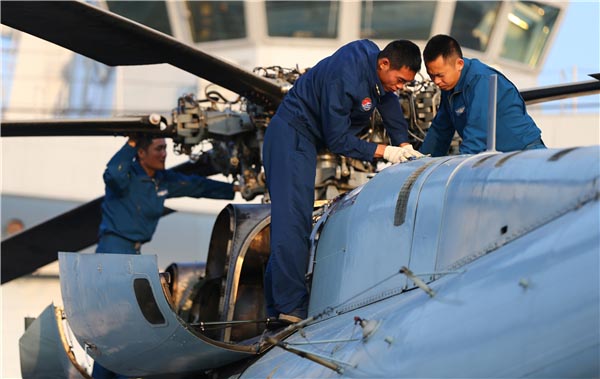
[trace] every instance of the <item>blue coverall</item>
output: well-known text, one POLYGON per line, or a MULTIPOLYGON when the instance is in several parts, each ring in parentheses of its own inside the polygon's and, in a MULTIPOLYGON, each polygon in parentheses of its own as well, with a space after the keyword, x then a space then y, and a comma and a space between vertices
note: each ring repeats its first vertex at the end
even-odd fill
POLYGON ((139 246, 144 243, 150 241, 160 218, 163 213, 165 199, 170 198, 187 196, 197 198, 202 197, 218 199, 234 199, 233 184, 216 181, 195 175, 184 175, 171 170, 156 171, 154 178, 149 177, 135 158, 137 149, 126 143, 112 158, 108 163, 103 176, 105 184, 105 196, 102 206, 102 220, 99 230, 99 241, 96 253, 111 253, 134 254, 139 253, 139 246))
POLYGON ((476 59, 464 58, 464 65, 458 83, 451 91, 442 91, 441 103, 438 111, 427 133, 420 152, 434 156, 446 156, 456 130, 462 139, 459 150, 461 154, 476 154, 486 150, 487 142, 489 83, 489 76, 497 73, 497 111, 496 150, 504 152, 537 148, 545 148, 541 139, 541 132, 527 112, 524 101, 514 84, 507 79, 504 75, 476 59))
POLYGON ((265 135, 263 157, 268 189, 271 197, 271 252, 265 275, 265 294, 268 317, 277 317, 280 313, 305 318, 307 311, 308 293, 305 283, 313 209, 317 150, 326 146, 331 152, 366 161, 372 161, 378 144, 359 139, 357 135, 368 123, 375 108, 379 110, 393 144, 398 145, 408 141, 407 127, 398 98, 395 93, 386 93, 377 73, 379 48, 372 41, 362 40, 344 45, 331 56, 324 59, 299 78, 286 96, 269 124, 265 135))

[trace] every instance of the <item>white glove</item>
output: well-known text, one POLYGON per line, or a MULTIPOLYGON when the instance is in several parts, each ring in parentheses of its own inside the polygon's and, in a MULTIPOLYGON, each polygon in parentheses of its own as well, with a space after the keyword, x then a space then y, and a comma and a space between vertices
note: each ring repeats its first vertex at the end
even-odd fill
MULTIPOLYGON (((410 156, 413 158, 420 158, 424 156, 423 154, 413 148, 412 145, 408 144, 403 146, 402 147, 406 150, 408 150, 408 153, 412 155, 410 156)), ((410 160, 410 157, 409 158, 410 160)))
POLYGON ((391 163, 405 162, 410 159, 414 159, 423 156, 422 154, 417 151, 413 149, 412 145, 409 144, 402 147, 396 146, 386 146, 383 156, 384 159, 391 163))

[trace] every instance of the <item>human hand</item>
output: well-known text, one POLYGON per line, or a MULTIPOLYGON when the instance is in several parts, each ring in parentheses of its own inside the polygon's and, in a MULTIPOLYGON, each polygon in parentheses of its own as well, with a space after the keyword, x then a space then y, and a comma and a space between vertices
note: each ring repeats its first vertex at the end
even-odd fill
POLYGON ((128 140, 127 142, 130 146, 135 148, 137 144, 137 140, 132 136, 128 136, 128 140))
POLYGON ((422 155, 414 150, 411 145, 406 145, 402 147, 398 146, 386 146, 383 156, 384 159, 391 163, 405 162, 410 159, 414 159, 422 155))
POLYGON ((412 156, 408 158, 409 160, 412 158, 420 158, 425 156, 417 150, 414 150, 413 146, 410 144, 405 144, 406 145, 401 145, 404 149, 408 151, 408 153, 412 155, 412 156))

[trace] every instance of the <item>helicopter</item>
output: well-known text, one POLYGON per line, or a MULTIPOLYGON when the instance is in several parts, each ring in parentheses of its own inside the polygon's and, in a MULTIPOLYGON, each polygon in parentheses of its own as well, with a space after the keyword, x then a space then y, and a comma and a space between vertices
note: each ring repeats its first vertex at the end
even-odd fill
MULTIPOLYGON (((141 328, 150 323, 155 334, 148 334, 160 342, 158 327, 166 326, 175 328, 160 330, 170 335, 181 334, 184 339, 174 339, 178 349, 172 348, 164 360, 176 360, 181 370, 190 375, 200 373, 211 376, 227 375, 236 366, 229 364, 234 361, 243 367, 261 355, 260 360, 245 370, 241 377, 265 376, 273 373, 284 377, 309 375, 317 377, 345 373, 354 376, 396 373, 392 360, 385 359, 389 371, 376 371, 367 363, 343 359, 354 350, 360 350, 372 343, 389 347, 386 354, 398 354, 396 328, 389 327, 405 319, 384 318, 372 320, 373 315, 381 311, 376 304, 391 304, 403 294, 403 299, 410 297, 419 309, 425 307, 421 291, 425 294, 424 299, 439 297, 440 290, 436 287, 449 281, 448 276, 467 274, 459 271, 435 271, 428 275, 413 272, 419 266, 411 263, 418 258, 418 252, 400 254, 396 259, 408 262, 388 282, 376 280, 383 278, 379 271, 372 279, 373 283, 351 283, 359 267, 353 270, 330 269, 347 260, 338 253, 353 245, 353 252, 368 251, 357 236, 348 235, 349 225, 372 207, 395 209, 393 225, 402 229, 395 238, 407 244, 417 236, 427 241, 426 226, 432 219, 420 210, 416 213, 417 201, 411 197, 413 187, 436 193, 444 199, 448 196, 433 179, 446 179, 454 188, 454 193, 460 193, 469 181, 468 166, 482 167, 481 178, 470 181, 486 188, 488 176, 498 175, 496 179, 506 179, 509 187, 526 181, 521 177, 509 181, 521 168, 523 176, 533 174, 526 168, 528 160, 539 161, 560 162, 561 167, 554 176, 546 173, 538 175, 541 183, 554 183, 561 174, 571 173, 582 185, 573 185, 578 201, 574 204, 557 204, 551 215, 556 213, 582 219, 572 230, 579 226, 586 232, 580 242, 583 247, 581 256, 593 268, 595 231, 592 213, 597 210, 597 183, 593 158, 597 152, 594 148, 569 151, 550 151, 541 156, 532 157, 528 152, 513 158, 515 154, 423 160, 399 167, 395 166, 379 173, 362 186, 335 200, 316 214, 311 271, 306 279, 312 284, 313 292, 320 294, 315 301, 311 298, 311 317, 300 325, 284 331, 282 335, 266 336, 264 340, 253 341, 263 328, 258 322, 238 325, 234 321, 240 318, 240 314, 250 312, 252 317, 245 320, 265 320, 260 313, 260 268, 265 259, 264 242, 268 233, 268 206, 248 207, 232 205, 220 214, 215 226, 205 273, 200 281, 190 286, 196 289, 195 304, 183 311, 188 320, 182 325, 183 315, 174 313, 182 299, 169 299, 178 283, 176 271, 164 276, 159 275, 151 257, 116 258, 114 262, 106 261, 98 262, 99 256, 84 256, 61 253, 61 282, 70 325, 83 345, 104 364, 131 375, 174 375, 172 366, 151 356, 158 368, 149 367, 149 357, 136 354, 135 347, 117 343, 113 338, 118 335, 126 336, 117 329, 141 328), (86 303, 80 299, 98 300, 98 294, 108 289, 125 288, 129 290, 110 291, 111 295, 122 296, 127 304, 137 304, 149 313, 140 312, 134 308, 128 310, 144 317, 141 322, 134 321, 120 324, 106 336, 96 334, 98 324, 74 316, 93 314, 96 323, 105 324, 109 317, 119 314, 126 320, 137 320, 128 316, 128 312, 110 307, 124 303, 113 297, 92 304, 86 303), (323 337, 328 332, 341 334, 348 330, 348 326, 362 331, 359 337, 353 336, 345 341, 333 337, 328 341, 308 341, 310 346, 330 345, 332 352, 324 358, 320 348, 310 352, 298 347, 295 340, 305 338, 302 334, 309 333, 323 337), (199 341, 207 342, 208 349, 202 353, 195 349, 183 356, 183 352, 199 341), (407 225, 395 219, 407 209, 412 213, 413 220, 407 225), (369 318, 351 317, 346 313, 373 306, 367 312, 369 318), (188 356, 194 353, 209 357, 210 365, 188 356), (135 277, 126 273, 128 267, 135 267, 135 277), (574 162, 583 162, 584 169, 576 170, 574 162), (106 350, 115 346, 123 346, 109 354, 106 350), (399 183, 404 191, 402 197, 397 195, 399 183), (140 301, 137 291, 146 295, 145 301, 140 301), (284 336, 296 331, 291 339, 283 340, 284 336), (383 331, 390 332, 382 340, 378 339, 383 331), (122 367, 123 363, 132 366, 137 358, 137 367, 122 367), (105 280, 93 275, 99 272, 104 275, 105 280), (298 357, 309 357, 310 365, 298 357), (190 361, 197 365, 186 366, 183 362, 190 361), (581 207, 583 214, 572 215, 581 207), (466 181, 460 185, 461 180, 453 181, 455 176, 466 181), (130 287, 132 278, 134 284, 133 294, 130 287), (426 277, 425 283, 419 279, 420 275, 426 277), (421 229, 416 229, 417 219, 420 223, 421 229), (387 194, 384 199, 379 198, 383 192, 387 194), (344 276, 346 281, 336 281, 344 276), (401 237, 413 236, 406 240, 401 237), (265 375, 260 370, 268 370, 265 375)), ((464 268, 481 257, 497 257, 496 250, 526 236, 528 232, 543 227, 552 216, 542 214, 532 227, 522 227, 524 232, 505 236, 516 226, 510 223, 499 228, 502 237, 490 236, 491 240, 498 245, 493 248, 484 247, 490 240, 481 240, 483 250, 472 255, 441 257, 449 260, 458 259, 457 269, 464 268)), ((395 261, 389 253, 395 245, 392 240, 384 243, 380 258, 391 264, 395 261)), ((419 208, 436 208, 441 218, 446 206, 436 207, 434 201, 419 197, 419 208)), ((592 356, 599 346, 588 339, 584 340, 587 354, 592 356)), ((482 199, 497 200, 500 195, 490 188, 482 199)), ((382 222, 380 236, 395 235, 389 229, 390 225, 382 222)), ((589 319, 595 315, 589 306, 589 313, 578 329, 590 326, 589 319)), ((531 201, 531 197, 522 197, 515 207, 521 213, 523 205, 531 201)), ((525 290, 531 287, 529 281, 525 278, 519 286, 525 290)), ((439 257, 425 247, 417 248, 428 252, 434 261, 439 257)), ((573 362, 568 360, 560 369, 573 369, 573 362)), ((408 360, 413 369, 419 365, 419 359, 408 360)), ((592 268, 582 277, 594 278, 594 273, 592 268)), ((348 265, 361 265, 368 261, 360 259, 348 265)), ((540 284, 548 283, 548 277, 542 273, 540 284)), ((362 220, 367 223, 375 222, 371 216, 362 220)), ((575 283, 583 289, 590 282, 575 283)), ((152 351, 147 341, 139 343, 152 351)), ((443 318, 446 312, 433 312, 443 318)), ((497 210, 488 217, 499 216, 497 210)), ((428 265, 422 260, 420 269, 428 265)), ((593 306, 593 290, 589 299, 593 306)), ((502 364, 497 360, 495 368, 502 364)), ((147 335, 142 330, 138 335, 147 335)), ((380 365, 376 359, 372 364, 380 365)))

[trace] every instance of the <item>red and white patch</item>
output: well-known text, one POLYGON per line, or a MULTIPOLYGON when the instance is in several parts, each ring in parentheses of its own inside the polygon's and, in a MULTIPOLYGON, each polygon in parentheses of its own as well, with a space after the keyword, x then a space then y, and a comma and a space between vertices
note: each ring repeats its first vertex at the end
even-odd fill
POLYGON ((362 100, 361 105, 363 111, 369 111, 372 107, 372 100, 368 97, 367 97, 362 100))

